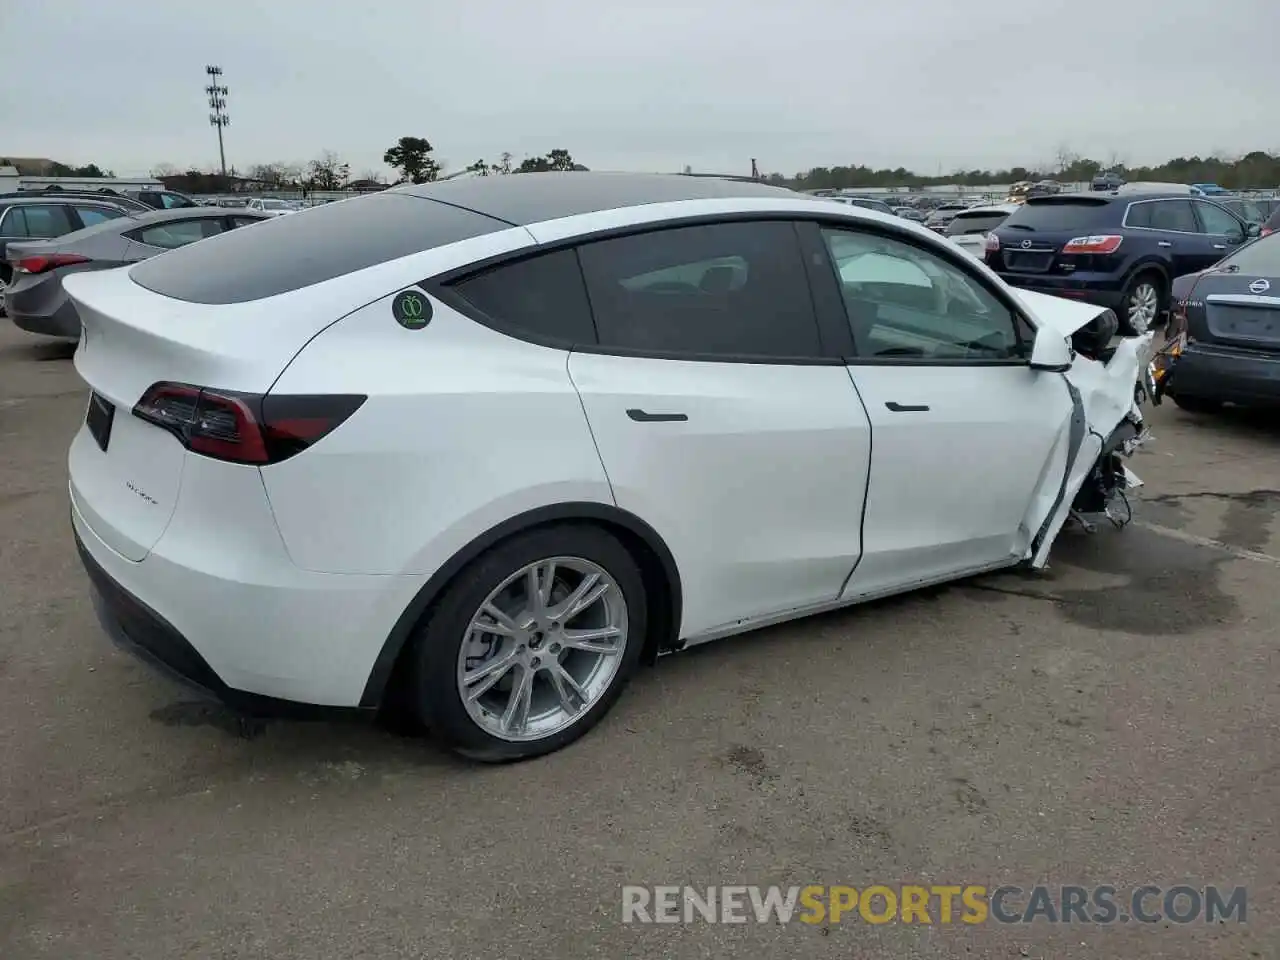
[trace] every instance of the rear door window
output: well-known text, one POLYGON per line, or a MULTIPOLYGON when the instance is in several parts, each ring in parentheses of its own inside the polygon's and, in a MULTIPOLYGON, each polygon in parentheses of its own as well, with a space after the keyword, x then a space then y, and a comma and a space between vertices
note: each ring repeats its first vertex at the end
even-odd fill
POLYGON ((60 204, 22 204, 10 208, 0 225, 0 235, 37 239, 51 239, 65 235, 74 229, 68 207, 60 204))
POLYGON ((781 221, 712 224, 660 230, 586 244, 578 251, 602 348, 714 359, 762 358, 779 360, 823 357, 823 351, 799 241, 792 223, 781 221))

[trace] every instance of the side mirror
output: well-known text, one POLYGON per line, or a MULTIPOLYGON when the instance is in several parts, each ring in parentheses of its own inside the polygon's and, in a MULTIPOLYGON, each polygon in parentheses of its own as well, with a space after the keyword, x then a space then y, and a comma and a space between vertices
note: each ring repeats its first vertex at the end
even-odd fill
POLYGON ((1033 343, 1030 365, 1031 369, 1040 371, 1060 373, 1070 371, 1074 357, 1072 349, 1067 339, 1060 333, 1046 327, 1038 330, 1033 343))
POLYGON ((1261 234, 1261 224, 1251 222, 1246 225, 1246 234, 1248 238, 1258 238, 1261 234))

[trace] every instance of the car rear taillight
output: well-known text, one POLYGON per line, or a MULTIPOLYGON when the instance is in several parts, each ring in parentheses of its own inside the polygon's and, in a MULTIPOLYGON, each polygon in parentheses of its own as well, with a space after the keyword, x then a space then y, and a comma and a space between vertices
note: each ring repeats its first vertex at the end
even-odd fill
POLYGON ((1266 227, 1262 227, 1259 236, 1264 237, 1274 232, 1272 229, 1266 227))
POLYGON ((15 272, 27 274, 39 274, 58 267, 89 262, 89 258, 72 254, 51 254, 45 255, 24 257, 14 262, 15 272))
POLYGON ((364 395, 259 395, 165 382, 152 385, 133 409, 133 415, 169 431, 190 451, 229 462, 259 465, 278 463, 311 446, 349 418, 367 399, 364 395))
POLYGON ((1121 245, 1123 237, 1119 235, 1091 235, 1071 239, 1064 246, 1062 252, 1066 254, 1109 254, 1115 252, 1121 245))
POLYGON ((1000 251, 1000 241, 998 236, 994 233, 988 233, 985 238, 984 247, 985 251, 989 253, 1000 251))

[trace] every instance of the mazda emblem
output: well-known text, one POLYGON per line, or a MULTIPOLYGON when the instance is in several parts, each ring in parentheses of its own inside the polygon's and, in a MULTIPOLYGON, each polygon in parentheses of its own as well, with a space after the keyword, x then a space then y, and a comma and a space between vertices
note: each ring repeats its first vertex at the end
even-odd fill
POLYGON ((1270 289, 1270 284, 1268 280, 1264 279, 1258 279, 1249 284, 1249 290, 1256 294, 1261 294, 1270 289))
POLYGON ((1024 240, 1020 243, 1022 248, 1029 248, 1033 245, 1031 240, 1024 240))

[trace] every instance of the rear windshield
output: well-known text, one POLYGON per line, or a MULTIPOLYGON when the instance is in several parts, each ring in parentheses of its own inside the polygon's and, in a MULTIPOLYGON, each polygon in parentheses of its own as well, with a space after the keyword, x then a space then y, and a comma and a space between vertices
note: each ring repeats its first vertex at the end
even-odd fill
POLYGON ((948 226, 945 233, 949 236, 960 235, 970 233, 983 233, 988 232, 1003 223, 1009 215, 1002 212, 988 212, 984 213, 959 213, 948 226))
POLYGON ((151 258, 131 267, 130 276, 137 284, 162 295, 189 302, 219 304, 244 302, 278 295, 434 247, 510 228, 506 222, 456 207, 404 194, 380 194, 341 201, 256 223, 249 229, 236 229, 151 258))
POLYGON ((1029 201, 1023 205, 1003 222, 1002 227, 1042 231, 1071 230, 1104 223, 1108 218, 1110 203, 1106 201, 1100 202, 1081 199, 1054 198, 1045 200, 1029 201))
POLYGON ((1270 278, 1280 278, 1280 233, 1274 233, 1247 245, 1224 260, 1221 266, 1229 265, 1237 267, 1240 274, 1270 278))

